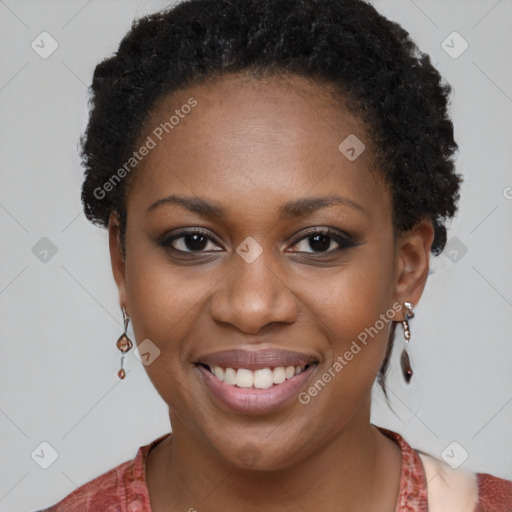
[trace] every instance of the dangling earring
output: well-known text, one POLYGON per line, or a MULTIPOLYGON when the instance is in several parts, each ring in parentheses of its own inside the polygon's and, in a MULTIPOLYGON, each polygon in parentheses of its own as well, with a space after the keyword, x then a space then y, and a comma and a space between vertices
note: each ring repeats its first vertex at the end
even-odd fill
POLYGON ((412 303, 406 301, 403 303, 406 309, 407 308, 404 319, 402 323, 406 345, 402 352, 400 360, 401 367, 403 376, 407 384, 409 383, 412 377, 413 373, 410 363, 409 356, 407 352, 407 347, 409 343, 411 336, 408 320, 414 317, 413 307, 412 303))
POLYGON ((131 349, 133 345, 131 341, 127 335, 127 329, 129 320, 129 316, 123 306, 122 308, 123 317, 124 323, 124 332, 119 338, 116 344, 117 348, 122 352, 121 361, 121 368, 118 373, 119 379, 124 379, 126 375, 125 371, 123 368, 123 364, 125 353, 131 349))

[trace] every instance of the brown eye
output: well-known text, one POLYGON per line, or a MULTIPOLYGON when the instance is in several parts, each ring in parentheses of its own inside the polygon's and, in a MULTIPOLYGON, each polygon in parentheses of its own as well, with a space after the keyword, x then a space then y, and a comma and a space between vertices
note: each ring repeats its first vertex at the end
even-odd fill
POLYGON ((297 252, 314 253, 320 253, 333 252, 355 246, 355 242, 349 237, 328 229, 324 229, 311 232, 295 243, 292 247, 297 248, 297 252))
POLYGON ((219 246, 205 232, 197 230, 192 231, 183 231, 165 239, 161 243, 162 246, 170 248, 176 251, 189 253, 196 252, 219 250, 214 248, 219 246))

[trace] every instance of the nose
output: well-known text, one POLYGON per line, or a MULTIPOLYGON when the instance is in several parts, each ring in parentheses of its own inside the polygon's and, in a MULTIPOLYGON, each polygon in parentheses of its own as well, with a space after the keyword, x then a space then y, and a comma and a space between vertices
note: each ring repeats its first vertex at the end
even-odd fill
POLYGON ((237 255, 233 255, 232 270, 222 279, 210 300, 210 314, 213 320, 221 323, 230 324, 247 334, 257 334, 267 325, 273 323, 294 323, 297 317, 296 297, 289 287, 277 273, 269 266, 270 262, 264 252, 254 261, 250 264, 237 255))

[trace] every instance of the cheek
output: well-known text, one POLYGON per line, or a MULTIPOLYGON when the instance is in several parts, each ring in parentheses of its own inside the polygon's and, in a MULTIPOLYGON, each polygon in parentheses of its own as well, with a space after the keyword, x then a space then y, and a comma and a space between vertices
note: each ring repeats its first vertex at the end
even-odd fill
MULTIPOLYGON (((126 262, 126 287, 130 309, 132 314, 134 332, 138 343, 145 339, 150 339, 157 345, 164 355, 179 351, 182 349, 174 340, 180 340, 193 323, 195 314, 206 289, 201 285, 199 280, 191 279, 190 274, 194 271, 185 269, 173 269, 160 254, 158 248, 149 253, 135 247, 127 252, 128 256, 126 262)), ((174 360, 178 359, 174 353, 174 360)))
POLYGON ((149 339, 158 349, 158 356, 144 368, 154 387, 165 402, 176 411, 180 411, 185 418, 189 411, 194 411, 195 405, 185 384, 189 358, 189 347, 185 340, 191 339, 197 326, 197 315, 205 290, 188 277, 186 272, 171 269, 170 265, 160 262, 160 256, 144 254, 134 249, 126 261, 126 287, 136 343, 140 344, 149 339))
POLYGON ((357 385, 370 388, 380 368, 386 351, 389 335, 396 313, 392 307, 393 293, 393 264, 391 247, 382 244, 379 251, 362 250, 333 276, 327 276, 323 279, 315 279, 315 285, 308 291, 308 308, 313 316, 319 319, 316 323, 329 343, 327 366, 332 368, 331 373, 336 374, 336 379, 347 394, 353 393, 357 385))
POLYGON ((357 337, 359 333, 374 325, 379 318, 390 308, 393 295, 393 272, 392 257, 386 257, 387 252, 385 247, 378 253, 362 248, 352 257, 334 274, 316 275, 315 280, 311 279, 308 294, 308 304, 313 313, 325 322, 332 330, 334 335, 339 334, 342 339, 357 337))

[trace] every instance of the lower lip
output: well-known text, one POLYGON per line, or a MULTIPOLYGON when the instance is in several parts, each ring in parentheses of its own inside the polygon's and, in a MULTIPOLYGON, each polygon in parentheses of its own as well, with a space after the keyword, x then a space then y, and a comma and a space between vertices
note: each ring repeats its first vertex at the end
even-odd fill
POLYGON ((282 383, 274 385, 267 389, 245 388, 229 385, 221 381, 208 370, 202 366, 197 366, 203 378, 203 381, 214 396, 223 404, 233 411, 248 414, 266 414, 274 412, 281 408, 292 399, 297 397, 300 390, 304 385, 317 365, 312 365, 298 375, 286 380, 282 383))

